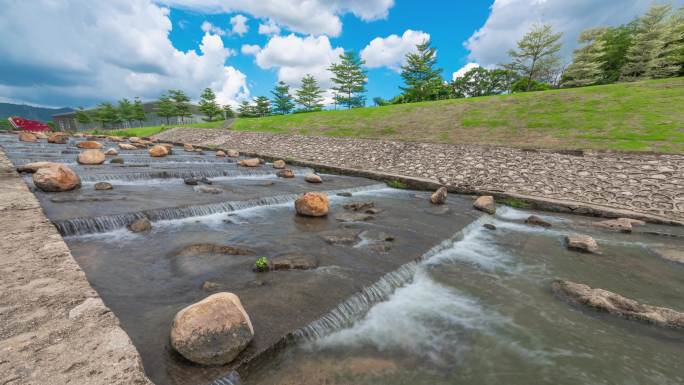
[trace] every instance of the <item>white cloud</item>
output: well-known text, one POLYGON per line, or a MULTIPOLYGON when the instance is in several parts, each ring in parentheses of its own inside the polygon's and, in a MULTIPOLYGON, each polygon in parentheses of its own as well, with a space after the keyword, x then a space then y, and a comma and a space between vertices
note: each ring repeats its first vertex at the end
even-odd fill
POLYGON ((117 2, 84 0, 57 2, 50 0, 37 0, 30 2, 10 2, 4 5, 2 22, 0 26, 0 80, 0 93, 11 99, 46 105, 93 105, 100 101, 139 96, 145 99, 153 99, 169 88, 183 89, 195 100, 203 88, 209 86, 218 91, 220 102, 225 103, 247 97, 249 92, 245 75, 238 70, 224 64, 232 52, 224 46, 220 36, 206 31, 198 50, 178 51, 168 38, 171 27, 168 9, 159 6, 148 0, 121 0, 117 2))
POLYGON ((207 21, 204 21, 201 26, 201 30, 205 32, 206 33, 208 32, 214 34, 222 36, 225 35, 225 31, 222 29, 218 27, 207 21))
POLYGON ((325 34, 331 36, 337 36, 341 33, 342 23, 339 16, 350 12, 365 21, 375 20, 387 17, 389 9, 394 5, 394 0, 257 0, 159 0, 164 4, 202 12, 219 13, 246 12, 258 18, 271 19, 292 31, 305 34, 325 34))
POLYGON ((281 29, 279 25, 273 20, 272 19, 268 19, 266 23, 263 23, 259 24, 258 31, 259 34, 268 35, 275 35, 280 34, 281 29))
POLYGON ((330 81, 331 73, 327 70, 330 65, 338 60, 343 51, 341 47, 333 48, 327 36, 315 36, 300 37, 294 34, 286 36, 273 36, 256 56, 256 64, 263 69, 278 68, 278 80, 281 80, 294 87, 298 86, 303 76, 307 74, 313 75, 319 82, 322 88, 328 88, 332 85, 330 81))
MULTIPOLYGON (((628 22, 648 9, 652 5, 652 0, 632 0, 610 1, 582 0, 496 0, 491 8, 491 12, 483 27, 474 33, 463 45, 471 52, 468 57, 470 61, 479 63, 486 67, 503 63, 509 60, 507 51, 515 47, 516 43, 530 28, 535 23, 548 23, 553 25, 555 31, 564 33, 562 38, 563 48, 561 54, 566 62, 570 60, 572 51, 577 45, 576 41, 580 31, 591 27, 616 25, 628 22)), ((684 0, 673 0, 674 5, 684 4, 684 0)))
POLYGON ((455 80, 459 78, 464 76, 467 72, 475 68, 481 67, 480 66, 480 65, 476 63, 470 62, 465 65, 461 68, 452 74, 452 80, 455 80))
POLYGON ((243 44, 241 48, 241 53, 245 55, 254 55, 258 54, 261 50, 261 47, 258 45, 243 44))
POLYGON ((232 33, 237 35, 242 36, 247 32, 249 28, 247 24, 248 18, 241 14, 237 14, 230 19, 230 22, 232 26, 232 33))
POLYGON ((366 61, 366 66, 370 68, 387 67, 398 72, 400 69, 401 65, 405 64, 405 57, 408 53, 416 51, 416 45, 426 40, 430 40, 430 35, 421 31, 414 31, 409 29, 405 31, 401 37, 395 34, 393 34, 385 38, 378 37, 372 40, 360 53, 361 58, 366 61))

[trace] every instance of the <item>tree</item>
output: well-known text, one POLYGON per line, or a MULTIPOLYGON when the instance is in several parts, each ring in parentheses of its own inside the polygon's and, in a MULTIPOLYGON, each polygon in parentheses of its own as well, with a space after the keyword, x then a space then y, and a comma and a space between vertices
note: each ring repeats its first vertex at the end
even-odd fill
POLYGON ((255 115, 253 106, 252 106, 248 100, 243 100, 241 104, 239 105, 238 110, 238 116, 241 117, 254 117, 255 115))
POLYGON ((283 81, 279 81, 271 92, 273 96, 273 111, 275 114, 279 114, 283 115, 288 114, 294 109, 295 105, 293 101, 293 98, 289 91, 289 86, 285 83, 283 81))
POLYGON ((599 83, 604 75, 604 70, 606 50, 606 43, 603 37, 606 32, 606 28, 596 28, 583 31, 579 37, 579 43, 584 45, 574 51, 572 62, 565 72, 562 81, 564 86, 573 87, 577 87, 591 85, 599 83))
POLYGON ((139 124, 141 128, 143 123, 146 119, 146 116, 143 105, 139 97, 136 97, 133 106, 133 120, 137 121, 139 124))
POLYGON ((191 117, 192 115, 190 108, 190 98, 181 90, 169 90, 169 94, 174 106, 175 114, 174 116, 180 117, 181 124, 184 124, 186 117, 191 117))
POLYGON ((100 123, 101 128, 105 128, 107 124, 113 125, 120 119, 117 112, 116 108, 110 102, 104 102, 99 104, 97 109, 95 113, 95 120, 100 123))
POLYGON ((76 121, 82 125, 87 125, 85 124, 91 123, 92 120, 90 114, 82 107, 78 107, 75 116, 76 121))
POLYGON ((265 96, 259 96, 255 98, 255 103, 254 112, 257 116, 261 117, 268 116, 270 113, 271 109, 270 100, 265 96))
POLYGON ((560 40, 562 33, 554 34, 551 25, 542 25, 536 24, 532 28, 517 44, 517 50, 510 50, 508 53, 513 62, 505 66, 517 73, 522 77, 527 79, 525 83, 529 88, 525 91, 530 91, 535 82, 550 82, 557 76, 560 60, 558 53, 561 48, 560 40))
POLYGON ((381 97, 374 97, 373 100, 374 105, 377 106, 385 106, 390 104, 388 101, 381 97))
POLYGON ((633 42, 626 54, 626 61, 621 71, 621 79, 628 81, 636 80, 644 78, 650 78, 667 76, 671 69, 664 65, 662 61, 664 54, 665 40, 667 32, 666 17, 671 9, 671 5, 653 5, 645 15, 639 18, 636 33, 633 38, 633 42))
POLYGON ((665 41, 665 47, 664 49, 666 65, 671 66, 674 71, 670 76, 684 75, 684 6, 679 9, 669 18, 667 27, 668 29, 665 41))
POLYGON ((638 22, 636 20, 625 25, 611 28, 607 28, 602 38, 605 45, 605 53, 603 59, 604 63, 601 84, 613 83, 619 80, 621 76, 621 71, 626 59, 626 55, 629 48, 632 44, 632 39, 636 32, 638 22))
POLYGON ((366 72, 361 66, 366 63, 359 58, 355 51, 347 51, 339 56, 341 62, 332 64, 329 69, 333 74, 331 81, 335 84, 332 88, 335 94, 334 98, 336 103, 345 106, 349 109, 356 107, 362 107, 365 103, 365 96, 363 95, 366 91, 365 86, 367 82, 366 72))
POLYGON ((233 118, 235 117, 235 113, 234 112, 229 104, 225 104, 223 108, 224 114, 224 118, 227 119, 233 118))
POLYGON ((302 106, 301 111, 309 112, 312 111, 318 111, 322 109, 323 105, 322 103, 323 99, 322 95, 324 91, 319 87, 315 78, 311 75, 307 74, 302 79, 301 87, 296 93, 295 101, 302 106))
POLYGON ((401 88, 405 100, 413 102, 429 100, 436 100, 444 82, 441 75, 442 69, 436 67, 436 49, 430 46, 430 40, 425 40, 416 46, 417 51, 406 55, 406 64, 401 67, 402 71, 401 76, 406 86, 401 88))
POLYGON ((452 91, 452 97, 460 98, 467 97, 476 97, 502 94, 510 91, 512 83, 515 78, 515 73, 509 70, 501 69, 488 70, 482 67, 475 67, 467 72, 461 77, 454 80, 451 85, 452 91))
POLYGON ((133 105, 129 99, 123 98, 118 103, 118 110, 121 121, 125 121, 130 126, 131 122, 135 120, 134 115, 133 105))
POLYGON ((177 116, 174 102, 168 94, 163 94, 158 101, 155 110, 158 116, 166 119, 167 126, 170 123, 170 118, 177 116))
POLYGON ((212 121, 215 116, 221 115, 222 109, 216 101, 216 96, 211 88, 206 88, 203 92, 200 97, 199 105, 198 109, 206 116, 208 121, 212 121))

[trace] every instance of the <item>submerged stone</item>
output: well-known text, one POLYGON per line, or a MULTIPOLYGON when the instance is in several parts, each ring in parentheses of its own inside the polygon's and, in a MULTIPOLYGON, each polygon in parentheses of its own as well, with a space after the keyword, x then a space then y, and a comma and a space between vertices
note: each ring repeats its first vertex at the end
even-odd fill
POLYGON ((113 185, 111 183, 105 182, 99 182, 94 185, 95 190, 109 190, 113 189, 113 185))
POLYGON ((128 229, 132 232, 137 233, 150 231, 152 229, 152 225, 148 218, 141 218, 128 225, 128 229))
POLYGON ((375 207, 375 203, 371 201, 366 201, 368 202, 355 202, 343 205, 343 208, 348 210, 357 211, 364 211, 375 207))
POLYGON ((338 230, 321 235, 322 239, 327 243, 333 245, 354 245, 360 240, 359 235, 360 232, 355 230, 338 230))
POLYGON ((124 159, 120 157, 118 157, 110 160, 110 163, 115 164, 124 164, 124 159))
POLYGON ((552 224, 538 216, 534 215, 532 215, 525 219, 525 223, 531 225, 543 227, 548 228, 552 227, 552 224))
POLYGON ((318 259, 314 256, 309 255, 293 254, 288 254, 273 258, 270 263, 271 270, 306 270, 313 269, 318 267, 318 259))
POLYGON ((343 212, 345 213, 340 213, 335 216, 335 219, 340 222, 357 222, 368 221, 374 218, 372 214, 368 214, 364 212, 359 212, 349 213, 343 212))

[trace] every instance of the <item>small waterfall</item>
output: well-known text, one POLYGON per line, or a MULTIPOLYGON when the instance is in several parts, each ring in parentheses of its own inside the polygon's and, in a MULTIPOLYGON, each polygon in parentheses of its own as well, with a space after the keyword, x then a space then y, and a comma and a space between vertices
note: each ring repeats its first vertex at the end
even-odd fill
POLYGON ((226 375, 219 378, 206 385, 240 385, 242 384, 241 379, 239 375, 236 371, 231 371, 226 375))
MULTIPOLYGON (((130 213, 93 217, 73 218, 54 222, 56 227, 63 236, 73 236, 107 232, 123 228, 138 219, 147 218, 152 221, 175 220, 229 212, 257 207, 273 206, 293 202, 300 194, 285 194, 275 196, 239 201, 229 201, 200 205, 153 209, 130 213)), ((372 185, 346 189, 323 191, 330 195, 334 195, 341 192, 360 192, 384 189, 386 185, 374 184, 372 185)))
POLYGON ((192 177, 197 178, 208 178, 228 176, 257 176, 273 174, 272 170, 228 169, 224 168, 184 169, 180 169, 158 170, 141 172, 100 174, 86 174, 81 176, 81 180, 85 182, 112 181, 120 180, 125 181, 156 179, 180 179, 192 177))

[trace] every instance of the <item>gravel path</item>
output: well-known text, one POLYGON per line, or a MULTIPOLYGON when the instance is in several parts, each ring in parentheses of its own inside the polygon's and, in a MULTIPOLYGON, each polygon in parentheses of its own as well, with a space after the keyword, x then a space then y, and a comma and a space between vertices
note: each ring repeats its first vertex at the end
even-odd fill
POLYGON ((212 145, 268 155, 312 161, 337 166, 426 178, 461 186, 580 202, 659 215, 678 220, 684 219, 684 155, 659 155, 593 152, 569 152, 535 151, 496 147, 338 138, 279 135, 204 129, 173 129, 157 135, 159 139, 203 145, 212 145))

